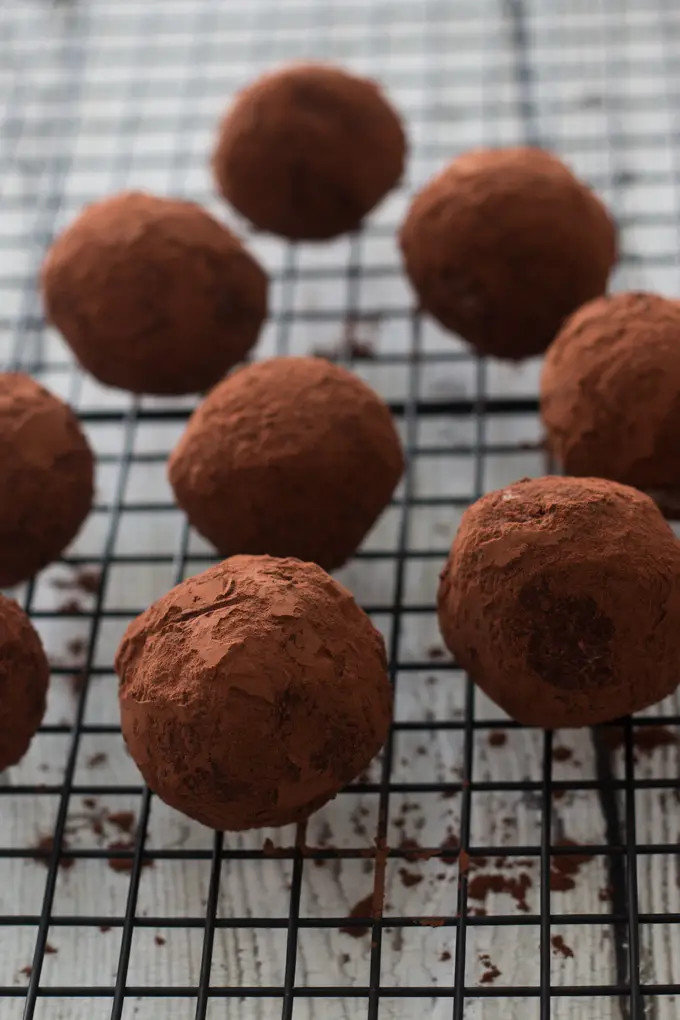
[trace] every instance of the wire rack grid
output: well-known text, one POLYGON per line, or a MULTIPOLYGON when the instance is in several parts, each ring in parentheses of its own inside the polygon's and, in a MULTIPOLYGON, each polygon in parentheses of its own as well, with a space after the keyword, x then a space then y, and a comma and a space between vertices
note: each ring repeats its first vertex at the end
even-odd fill
POLYGON ((464 508, 482 492, 546 469, 537 414, 538 362, 515 368, 475 359, 463 345, 415 313, 393 238, 412 191, 455 153, 479 144, 539 143, 560 152, 607 199, 621 225, 624 255, 614 285, 678 294, 680 12, 670 0, 197 0, 29 0, 0 6, 0 362, 29 372, 77 408, 98 458, 97 506, 68 555, 16 594, 39 628, 54 667, 48 715, 26 758, 0 778, 0 1015, 3 1020, 123 1020, 243 1018, 247 1020, 473 1020, 668 1020, 677 1016, 680 987, 679 705, 675 697, 641 717, 599 731, 546 733, 516 726, 470 685, 443 653, 433 608, 437 574, 464 508), (387 636, 397 712, 387 748, 369 770, 300 830, 215 835, 182 819, 145 790, 120 738, 112 654, 128 621, 175 582, 213 562, 212 550, 187 528, 169 493, 164 465, 194 402, 136 398, 104 389, 76 370, 61 340, 43 325, 35 277, 48 241, 89 201, 129 186, 194 198, 223 218, 231 215, 214 197, 206 163, 217 118, 235 89, 274 63, 302 57, 333 60, 381 79, 407 120, 412 149, 407 182, 373 215, 360 235, 322 246, 288 246, 264 236, 249 239, 272 275, 272 313, 257 354, 320 352, 349 364, 388 399, 407 446, 409 464, 402 488, 356 558, 340 575, 387 636))

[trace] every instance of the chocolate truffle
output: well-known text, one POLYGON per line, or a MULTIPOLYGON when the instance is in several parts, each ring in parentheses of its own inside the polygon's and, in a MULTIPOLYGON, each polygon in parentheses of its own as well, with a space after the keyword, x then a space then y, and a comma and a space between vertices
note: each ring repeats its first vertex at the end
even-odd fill
POLYGON ((304 820, 367 767, 386 739, 391 717, 391 696, 383 638, 346 590, 315 564, 269 557, 235 556, 175 587, 130 624, 116 655, 123 734, 129 749, 150 788, 167 803, 210 828, 232 830, 284 825, 304 820))
POLYGON ((570 318, 547 353, 541 378, 541 411, 551 450, 567 472, 573 475, 594 475, 612 479, 643 489, 660 491, 680 489, 680 303, 651 294, 629 293, 591 301, 570 318))
POLYGON ((193 393, 209 388, 246 355, 256 341, 267 311, 267 279, 261 267, 229 230, 194 203, 155 197, 141 192, 125 192, 90 205, 52 245, 43 267, 42 284, 46 315, 67 341, 81 365, 103 384, 134 392, 161 395, 193 393))
POLYGON ((634 713, 674 692, 680 680, 680 546, 651 499, 636 490, 607 480, 549 477, 522 481, 483 497, 465 512, 439 583, 438 606, 441 633, 457 661, 490 698, 519 722, 548 728, 585 726, 634 713))
POLYGON ((28 376, 20 373, 0 374, 0 587, 10 587, 27 579, 59 556, 75 537, 91 508, 93 496, 94 458, 73 410, 28 376))
POLYGON ((295 240, 323 240, 358 228, 365 217, 400 180, 404 167, 406 142, 400 119, 374 82, 327 65, 299 64, 265 75, 240 92, 221 125, 212 163, 217 186, 224 197, 257 228, 295 240))
POLYGON ((46 706, 46 696, 50 672, 48 663, 39 637, 26 614, 16 602, 0 595, 0 771, 18 762, 26 752, 42 720, 46 706))
POLYGON ((515 361, 542 353, 554 338, 566 316, 588 300, 604 292, 616 254, 615 226, 601 201, 555 157, 537 148, 477 149, 454 160, 415 197, 399 235, 406 269, 421 305, 446 328, 457 333, 481 353, 515 361))
POLYGON ((319 358, 277 358, 247 366, 220 383, 195 411, 169 461, 169 478, 177 500, 194 527, 224 555, 240 553, 292 556, 317 563, 329 571, 340 566, 352 556, 389 501, 403 471, 404 462, 399 437, 387 406, 364 382, 343 368, 319 358))

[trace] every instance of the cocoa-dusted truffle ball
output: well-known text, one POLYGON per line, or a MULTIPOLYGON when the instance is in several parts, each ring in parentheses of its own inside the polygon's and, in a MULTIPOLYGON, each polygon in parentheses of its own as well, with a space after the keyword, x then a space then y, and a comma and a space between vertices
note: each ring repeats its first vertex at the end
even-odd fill
POLYGON ((459 334, 481 353, 515 361, 543 352, 556 335, 565 317, 586 301, 604 292, 616 254, 615 226, 600 200, 555 157, 538 149, 522 147, 496 150, 487 149, 470 152, 453 161, 415 197, 399 236, 406 269, 423 309, 448 329, 459 334))
POLYGON ((83 367, 104 384, 138 393, 157 394, 186 394, 209 388, 246 355, 255 343, 267 311, 267 279, 262 268, 228 229, 192 202, 160 198, 140 192, 126 192, 90 205, 52 245, 43 267, 42 284, 47 317, 62 334, 83 367))
POLYGON ((650 294, 627 293, 592 301, 572 315, 547 353, 541 380, 541 411, 550 448, 569 474, 606 477, 648 490, 677 490, 680 486, 680 303, 650 294))
POLYGON ((391 696, 383 639, 347 591, 313 563, 267 557, 235 556, 175 587, 129 625, 117 654, 123 735, 148 785, 167 803, 211 828, 233 830, 284 825, 306 819, 366 767, 385 741, 391 717, 391 696))
POLYGON ((522 481, 483 497, 465 512, 441 578, 438 598, 439 620, 443 638, 459 663, 490 698, 519 722, 552 728, 585 726, 636 712, 672 693, 680 680, 680 546, 651 499, 635 490, 606 480, 548 477, 522 481))
POLYGON ((40 639, 25 612, 13 601, 0 595, 0 771, 18 762, 26 752, 42 720, 46 706, 46 696, 49 680, 50 670, 40 639))
POLYGON ((323 240, 358 228, 362 220, 402 178, 407 144, 400 120, 375 83, 328 65, 300 64, 264 75, 240 93, 222 123, 213 157, 213 171, 220 193, 257 228, 295 240, 323 240))
POLYGON ((193 526, 225 556, 237 553, 270 554, 312 561, 329 570, 339 567, 352 556, 389 501, 403 471, 403 456, 400 441, 387 406, 366 384, 345 369, 319 358, 289 357, 255 363, 236 372, 215 388, 193 414, 185 432, 169 459, 169 478, 177 499, 193 526))
POLYGON ((10 587, 27 579, 59 556, 75 537, 91 508, 93 496, 94 458, 73 410, 25 374, 17 373, 0 374, 0 587, 10 587))

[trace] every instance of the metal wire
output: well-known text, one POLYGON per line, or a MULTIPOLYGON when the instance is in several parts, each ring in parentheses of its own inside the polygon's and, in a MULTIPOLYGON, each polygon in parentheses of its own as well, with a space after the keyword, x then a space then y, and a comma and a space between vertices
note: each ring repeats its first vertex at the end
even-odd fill
POLYGON ((646 930, 663 930, 670 941, 680 922, 680 901, 664 886, 664 903, 641 901, 640 876, 657 861, 680 853, 677 831, 641 829, 639 813, 659 797, 680 798, 677 762, 652 775, 637 761, 638 735, 653 726, 680 727, 680 706, 674 701, 624 723, 617 763, 606 726, 592 734, 592 771, 566 775, 555 768, 558 734, 541 736, 534 774, 489 774, 479 749, 531 734, 491 710, 448 660, 430 653, 435 591, 412 580, 444 560, 451 535, 420 525, 429 516, 454 528, 461 510, 501 477, 541 471, 535 365, 514 375, 476 358, 414 311, 392 240, 410 192, 455 153, 477 144, 539 143, 561 152, 604 195, 618 218, 624 247, 616 284, 678 294, 678 132, 680 15, 670 1, 566 0, 214 0, 76 0, 51 4, 34 1, 0 7, 0 364, 29 371, 75 406, 97 452, 100 487, 87 531, 57 566, 18 593, 53 655, 53 686, 59 709, 49 713, 29 755, 0 785, 0 953, 13 961, 0 975, 0 1014, 4 1020, 142 1016, 197 1017, 368 1020, 503 1018, 672 1018, 680 988, 678 953, 664 970, 649 951, 646 930), (220 216, 229 216, 212 194, 206 159, 217 118, 234 89, 272 64, 309 55, 346 64, 383 80, 408 121, 412 144, 409 180, 360 234, 321 250, 249 238, 271 272, 274 308, 258 354, 301 353, 336 342, 336 356, 383 391, 403 434, 409 467, 382 529, 358 554, 351 570, 364 606, 385 630, 398 706, 431 676, 452 689, 459 714, 397 715, 379 765, 338 797, 339 807, 357 797, 376 807, 370 841, 313 842, 305 828, 274 838, 275 856, 262 840, 192 834, 186 846, 157 839, 152 824, 161 807, 132 773, 111 774, 104 783, 81 766, 86 745, 119 739, 117 718, 92 708, 114 684, 111 649, 127 622, 165 589, 215 559, 181 518, 158 474, 194 403, 134 398, 104 390, 82 375, 41 317, 35 278, 48 241, 90 200, 130 186, 194 198, 220 216), (430 837, 425 807, 419 860, 459 865, 456 882, 439 901, 418 877, 407 914, 387 909, 393 865, 414 865, 412 848, 398 843, 399 803, 415 798, 453 798, 458 847, 430 837), (599 817, 586 850, 609 888, 600 909, 570 909, 551 886, 555 861, 579 860, 585 850, 563 838, 560 797, 593 804, 599 817), (315 869, 367 864, 375 909, 368 918, 308 908, 315 869), (192 978, 138 979, 137 941, 158 930, 202 937, 192 978), (77 845, 70 830, 77 804, 116 798, 135 807, 130 845, 77 845), (305 936, 364 926, 370 931, 353 981, 341 980, 336 968, 307 981, 305 936), (470 893, 472 877, 497 860, 534 870, 537 900, 516 911, 505 898, 487 915, 470 893), (142 907, 146 874, 174 864, 195 868, 205 889, 201 901, 175 913, 142 907), (504 933, 535 950, 535 981, 510 973, 474 980, 478 934, 504 933), (223 904, 223 890, 242 866, 245 887, 273 859, 288 881, 286 913, 223 904), (599 928, 609 933, 612 963, 589 980, 567 969, 556 979, 553 932, 573 932, 573 947, 599 928), (93 866, 104 887, 115 859, 126 896, 107 910, 60 899, 64 865, 93 866), (230 966, 215 963, 219 939, 249 934, 253 945, 270 933, 282 935, 280 976, 262 980, 233 955, 230 966), (112 970, 84 983, 49 943, 68 934, 86 955, 99 929, 120 934, 112 970), (387 965, 393 933, 439 932, 450 938, 447 970, 404 962, 404 974, 387 965), (531 807, 537 822, 513 842, 489 825, 478 839, 484 795, 531 807), (457 750, 456 769, 402 772, 402 742, 411 738, 457 750), (78 605, 60 604, 50 584, 96 567, 95 587, 78 605), (83 634, 82 680, 68 710, 63 697, 76 667, 59 653, 65 631, 83 634), (349 325, 375 329, 376 349, 366 361, 340 342, 349 325), (31 816, 48 844, 12 836, 19 812, 31 816), (150 520, 167 540, 131 541, 131 528, 150 520), (131 571, 124 605, 112 597, 121 571, 131 571), (59 747, 62 757, 37 774, 43 748, 59 747), (13 945, 30 946, 22 976, 13 945), (149 472, 148 486, 137 485, 138 472, 149 472), (41 892, 26 898, 27 880, 41 892))

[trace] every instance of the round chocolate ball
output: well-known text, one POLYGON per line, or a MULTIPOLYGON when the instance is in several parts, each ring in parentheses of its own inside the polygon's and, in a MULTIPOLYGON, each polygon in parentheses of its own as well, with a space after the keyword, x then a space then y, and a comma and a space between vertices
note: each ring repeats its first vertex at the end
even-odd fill
POLYGON ((342 367, 314 357, 287 357, 255 363, 236 372, 219 384, 195 411, 169 461, 169 478, 178 502, 193 526, 225 556, 240 553, 290 556, 315 562, 330 571, 342 565, 352 556, 389 501, 404 469, 401 444, 387 405, 365 383, 342 367))
POLYGON ((11 587, 26 580, 58 557, 75 537, 91 509, 93 498, 94 458, 74 412, 63 402, 26 375, 19 373, 0 374, 0 587, 11 587))
POLYGON ((541 412, 550 449, 567 472, 573 475, 592 475, 613 479, 639 488, 663 492, 680 489, 680 303, 651 294, 627 293, 591 301, 570 318, 547 352, 541 379, 541 412))
POLYGON ((142 192, 126 192, 92 204, 54 242, 43 265, 42 286, 47 319, 59 330, 82 366, 103 384, 137 393, 164 395, 193 393, 209 388, 246 355, 256 341, 267 312, 267 277, 258 263, 229 230, 193 202, 155 197, 142 192))
POLYGON ((44 716, 50 672, 49 665, 39 637, 26 614, 16 602, 0 595, 0 719, 0 771, 16 763, 24 756, 44 716))
POLYGON ((477 149, 454 160, 415 197, 399 234, 406 270, 423 309, 449 330, 457 333, 480 353, 517 361, 543 352, 554 338, 566 316, 588 300, 604 292, 617 252, 615 227, 602 202, 555 157, 537 148, 477 149))
POLYGON ((295 240, 323 240, 357 229, 365 217, 399 181, 404 169, 406 141, 401 121, 376 84, 329 65, 299 64, 265 75, 240 92, 221 125, 212 163, 217 186, 224 197, 257 228, 295 240))
POLYGON ((607 480, 549 477, 522 481, 483 497, 465 512, 440 581, 438 604, 440 631, 458 663, 493 701, 519 722, 549 728, 586 726, 637 712, 672 693, 680 680, 680 546, 651 499, 636 490, 607 480))
POLYGON ((391 719, 391 694, 383 639, 348 591, 313 564, 268 557, 235 556, 177 586, 130 624, 116 655, 123 736, 149 787, 170 805, 213 829, 236 830, 301 822, 365 769, 385 741, 391 719))

